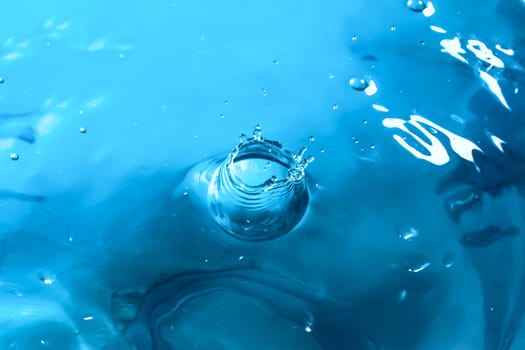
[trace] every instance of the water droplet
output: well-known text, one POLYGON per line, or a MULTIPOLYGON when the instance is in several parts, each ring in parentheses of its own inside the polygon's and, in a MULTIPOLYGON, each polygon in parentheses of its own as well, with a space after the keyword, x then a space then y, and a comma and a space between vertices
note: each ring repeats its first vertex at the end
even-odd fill
POLYGON ((273 64, 277 64, 275 65, 279 64, 279 61, 276 59, 274 59, 273 62, 273 64))
POLYGON ((0 77, 0 84, 3 84, 5 81, 3 77, 0 77))
POLYGON ((87 131, 87 129, 83 127, 82 127, 79 129, 80 133, 86 133, 87 131))
POLYGON ((94 319, 94 316, 92 315, 86 315, 88 316, 84 316, 83 319, 85 321, 90 321, 94 319))
POLYGON ((354 144, 359 144, 359 139, 355 138, 353 140, 354 144))
POLYGON ((10 159, 15 161, 19 159, 19 155, 16 153, 11 153, 10 155, 10 159))
POLYGON ((406 241, 411 242, 411 241, 419 236, 419 231, 416 229, 412 227, 408 228, 410 229, 400 231, 399 234, 399 238, 400 238, 406 241))
POLYGON ((241 261, 244 259, 244 256, 239 256, 238 260, 241 261))
POLYGON ((397 29, 395 25, 392 25, 390 28, 391 31, 395 31, 397 29))
POLYGON ((366 125, 368 122, 366 119, 363 119, 362 122, 362 124, 366 125))
POLYGON ((310 142, 314 142, 315 141, 315 137, 314 136, 310 136, 309 139, 310 142))
POLYGON ((333 74, 329 74, 328 78, 331 80, 335 78, 335 75, 333 74))
POLYGON ((351 41, 355 41, 359 38, 355 35, 353 35, 351 39, 353 40, 351 41))
POLYGON ((454 265, 456 256, 454 252, 449 251, 443 256, 442 261, 443 266, 448 269, 449 268, 450 268, 454 265))
POLYGON ((373 144, 371 144, 370 147, 371 150, 373 150, 377 147, 373 144))
POLYGON ((262 88, 261 91, 262 96, 267 96, 268 94, 267 90, 264 88, 262 88))
POLYGON ((415 12, 420 12, 424 10, 427 7, 424 1, 422 0, 408 0, 407 3, 407 7, 411 10, 415 12))
POLYGON ((307 325, 305 328, 305 331, 308 333, 312 332, 312 328, 311 327, 307 325))
POLYGON ((50 345, 49 341, 45 339, 41 339, 40 342, 41 345, 48 346, 50 345))
POLYGON ((325 151, 325 149, 324 148, 320 148, 320 153, 324 153, 325 151))
POLYGON ((84 111, 83 110, 79 110, 79 115, 83 115, 84 113, 84 111))
POLYGON ((491 307, 488 309, 492 312, 496 311, 495 310, 495 308, 493 307, 491 307))
POLYGON ((225 105, 228 105, 229 103, 228 99, 227 101, 226 99, 224 102, 225 105))
POLYGON ((351 78, 349 81, 349 85, 355 90, 359 91, 363 91, 367 88, 369 84, 368 83, 365 79, 361 78, 351 78))
POLYGON ((337 110, 339 108, 337 104, 334 104, 332 107, 333 110, 337 110))
POLYGON ((224 117, 224 114, 221 113, 219 116, 220 119, 224 119, 225 115, 224 117))
POLYGON ((189 194, 186 190, 184 193, 183 191, 183 196, 187 196, 185 197, 189 196, 189 194))
POLYGON ((420 40, 420 45, 423 46, 425 45, 425 41, 424 40, 420 40))

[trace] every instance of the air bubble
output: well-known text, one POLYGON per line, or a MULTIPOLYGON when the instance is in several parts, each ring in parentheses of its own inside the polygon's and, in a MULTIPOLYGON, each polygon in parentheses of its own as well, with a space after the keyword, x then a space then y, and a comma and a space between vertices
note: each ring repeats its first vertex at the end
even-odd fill
POLYGON ((224 114, 221 113, 219 116, 220 119, 224 119, 225 118, 224 114))
POLYGON ((395 31, 397 29, 395 25, 392 25, 390 28, 391 31, 395 31))
POLYGON ((84 133, 83 134, 87 132, 87 129, 83 127, 82 127, 79 129, 80 133, 84 133))
POLYGON ((351 41, 356 41, 357 40, 357 36, 355 35, 353 35, 351 39, 353 40, 351 41))
POLYGON ((268 91, 264 88, 262 88, 261 91, 262 96, 266 96, 268 95, 268 91))
POLYGON ((14 161, 17 161, 19 159, 19 155, 16 153, 11 153, 10 155, 10 159, 14 161))
POLYGON ((0 77, 0 84, 3 84, 5 81, 3 77, 0 77))
POLYGON ((420 12, 424 10, 427 7, 424 1, 422 0, 408 0, 407 3, 407 7, 411 10, 415 12, 420 12))
POLYGON ((366 125, 368 122, 366 119, 363 119, 362 122, 362 124, 366 125))
POLYGON ((314 142, 315 141, 315 137, 314 136, 310 136, 309 139, 310 142, 314 142))
POLYGON ((279 62, 276 58, 274 61, 273 59, 273 64, 277 64, 275 65, 279 64, 279 62))
POLYGON ((368 83, 365 79, 361 78, 351 78, 349 81, 349 85, 355 90, 360 91, 364 91, 369 85, 368 83))
POLYGON ((339 108, 337 104, 334 104, 332 107, 333 110, 337 110, 339 108))

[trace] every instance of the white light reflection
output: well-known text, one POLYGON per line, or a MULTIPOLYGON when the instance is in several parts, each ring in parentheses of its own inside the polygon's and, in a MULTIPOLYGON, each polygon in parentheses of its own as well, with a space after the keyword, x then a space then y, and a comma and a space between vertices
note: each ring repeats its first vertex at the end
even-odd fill
POLYGON ((490 138, 493 143, 500 151, 500 152, 504 153, 503 144, 506 144, 506 142, 500 138, 495 135, 488 133, 489 138, 490 138))
POLYGON ((409 273, 410 272, 417 273, 422 271, 429 267, 431 264, 430 262, 426 262, 421 265, 417 267, 413 268, 408 268, 409 273))
POLYGON ((466 52, 461 46, 460 42, 459 37, 456 36, 455 38, 451 39, 444 39, 440 41, 440 43, 443 48, 440 52, 444 52, 448 53, 455 58, 467 64, 468 64, 468 61, 462 56, 459 54, 465 54, 466 52))
POLYGON ((480 77, 487 85, 489 89, 498 99, 503 105, 506 108, 510 111, 511 111, 511 109, 503 95, 501 88, 498 83, 496 79, 486 72, 481 70, 478 70, 480 77))
POLYGON ((376 104, 372 104, 372 108, 378 111, 383 112, 389 112, 389 109, 381 105, 376 104))
POLYGON ((425 17, 429 17, 435 14, 436 11, 431 1, 428 1, 426 5, 426 7, 422 12, 425 17))
POLYGON ((439 33, 447 33, 447 31, 443 28, 438 26, 432 25, 431 24, 430 29, 433 31, 439 33))
POLYGON ((504 68, 504 64, 502 60, 495 56, 492 51, 486 45, 486 44, 478 40, 471 40, 473 39, 467 41, 467 46, 466 44, 467 49, 471 51, 477 58, 495 67, 500 68, 504 68))
POLYGON ((364 91, 368 96, 371 96, 377 93, 378 89, 374 81, 375 80, 370 79, 368 82, 368 87, 365 88, 364 91))
POLYGON ((509 56, 513 56, 514 54, 514 50, 512 49, 507 49, 503 48, 500 44, 496 44, 495 47, 497 50, 509 56))
POLYGON ((412 154, 416 158, 425 160, 435 165, 440 166, 444 165, 451 160, 446 149, 436 136, 426 129, 429 127, 443 134, 449 139, 452 150, 460 157, 474 163, 473 152, 475 150, 482 152, 480 148, 471 141, 456 134, 446 129, 419 115, 411 115, 408 121, 397 118, 385 118, 382 123, 386 128, 396 128, 410 135, 422 146, 427 150, 429 154, 424 154, 412 146, 400 135, 394 133, 393 137, 400 145, 412 154), (430 141, 430 143, 427 142, 414 132, 407 128, 407 123, 414 127, 430 141))

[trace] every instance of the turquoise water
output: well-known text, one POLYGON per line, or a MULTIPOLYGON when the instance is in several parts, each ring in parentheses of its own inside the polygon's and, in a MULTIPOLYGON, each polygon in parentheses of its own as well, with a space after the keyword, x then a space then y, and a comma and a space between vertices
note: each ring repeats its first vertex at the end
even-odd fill
POLYGON ((0 349, 157 349, 255 349, 518 350, 525 347, 523 316, 525 309, 525 98, 525 4, 522 0, 444 1, 243 1, 75 2, 51 0, 1 2, 0 62, 0 349), (232 164, 238 198, 217 188, 216 172, 246 133, 248 139, 257 125, 270 143, 232 164), (292 155, 303 155, 309 166, 297 170, 292 155), (276 184, 293 184, 283 194, 276 184))

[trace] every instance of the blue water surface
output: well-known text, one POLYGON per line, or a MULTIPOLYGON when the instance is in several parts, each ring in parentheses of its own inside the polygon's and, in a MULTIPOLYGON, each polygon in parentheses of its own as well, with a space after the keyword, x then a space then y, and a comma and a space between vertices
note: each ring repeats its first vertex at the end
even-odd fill
MULTIPOLYGON (((157 1, 18 1, 0 2, 0 272, 0 349, 213 350, 259 349, 524 350, 525 276, 525 8, 524 0, 266 1, 161 0, 157 1), (290 160, 306 146, 304 169, 300 167, 301 192, 279 192, 265 186, 264 196, 234 198, 215 182, 213 175, 240 141, 257 140, 259 127, 264 140, 273 140, 272 149, 287 149, 290 160)), ((237 170, 240 180, 264 181, 263 166, 250 160, 237 170)), ((279 169, 279 179, 289 181, 290 171, 279 169)), ((276 153, 261 153, 257 159, 272 160, 276 153)))

